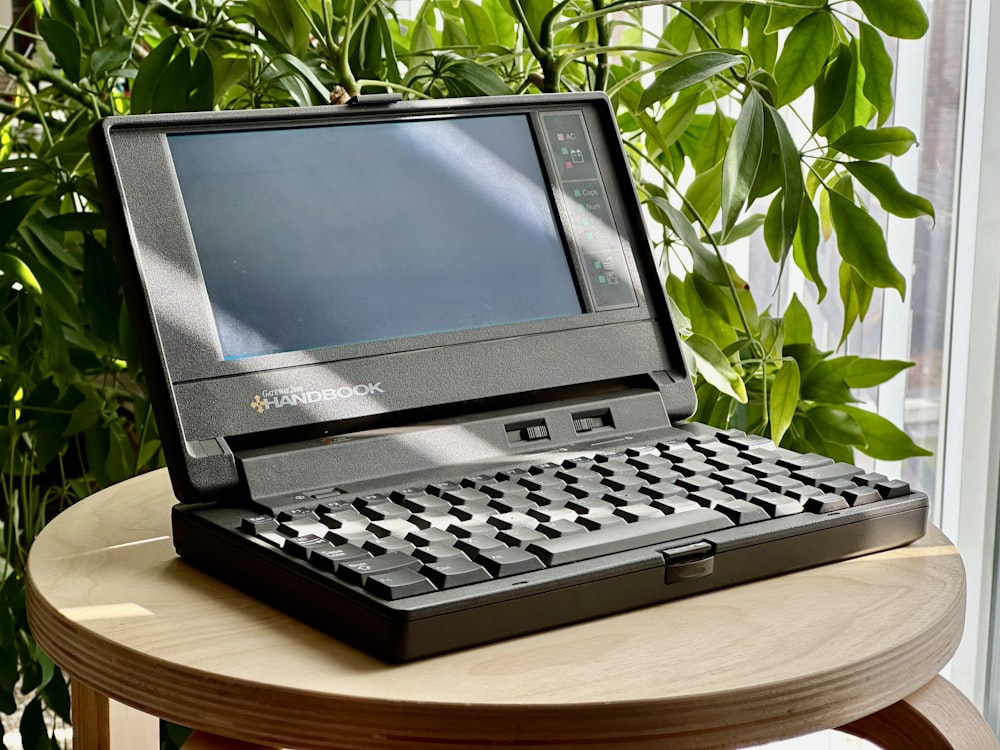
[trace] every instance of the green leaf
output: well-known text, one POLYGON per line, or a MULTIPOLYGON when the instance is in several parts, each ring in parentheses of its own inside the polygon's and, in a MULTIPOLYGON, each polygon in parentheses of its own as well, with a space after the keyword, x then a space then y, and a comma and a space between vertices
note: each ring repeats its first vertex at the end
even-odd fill
POLYGON ((857 5, 861 8, 871 23, 887 34, 891 36, 903 39, 919 39, 925 35, 929 27, 929 20, 919 0, 856 0, 857 5))
POLYGON ((0 202, 0 247, 5 246, 25 219, 32 211, 39 201, 39 197, 34 195, 24 195, 0 202))
POLYGON ((840 267, 838 273, 840 285, 840 294, 843 306, 843 313, 844 317, 840 341, 840 346, 845 342, 856 321, 863 320, 867 313, 873 296, 873 287, 864 280, 848 263, 844 262, 840 267))
POLYGON ((785 359, 777 372, 771 386, 769 410, 770 426, 770 437, 776 445, 780 445, 785 433, 791 424, 800 400, 800 375, 797 363, 794 359, 785 359))
POLYGON ((685 193, 685 197, 690 205, 685 207, 685 213, 692 210, 697 213, 703 224, 708 225, 713 222, 721 207, 721 192, 719 188, 722 168, 721 162, 711 169, 695 177, 685 193))
POLYGON ((94 51, 90 60, 90 67, 92 75, 99 78, 113 71, 118 71, 130 61, 132 52, 132 41, 130 37, 121 36, 112 40, 100 48, 94 51))
POLYGON ((678 141, 694 118, 697 112, 700 101, 700 90, 696 88, 690 88, 681 92, 673 103, 666 110, 659 119, 658 128, 662 136, 662 142, 669 146, 678 141))
POLYGON ((889 156, 903 156, 916 142, 915 135, 906 127, 890 127, 870 129, 858 126, 849 130, 829 144, 831 147, 854 158, 866 161, 873 161, 889 156))
POLYGON ((453 80, 460 80, 467 90, 466 95, 478 95, 482 96, 497 95, 510 95, 512 91, 499 75, 490 68, 470 60, 460 60, 448 66, 448 71, 453 80))
POLYGON ((801 389, 803 400, 815 401, 830 404, 840 404, 849 403, 857 400, 844 380, 855 358, 851 355, 843 357, 824 358, 815 362, 804 375, 801 389))
POLYGON ((875 287, 896 289, 901 296, 905 294, 906 280, 890 261, 884 234, 881 227, 867 212, 836 191, 829 192, 831 215, 837 238, 837 245, 842 258, 869 284, 875 287))
POLYGON ((837 53, 833 60, 828 64, 822 77, 818 78, 814 84, 815 98, 813 107, 812 126, 813 132, 818 132, 834 118, 843 106, 851 78, 851 74, 853 63, 853 52, 850 46, 846 44, 841 44, 837 53))
POLYGON ((886 50, 882 36, 878 31, 868 24, 861 24, 860 29, 859 55, 861 64, 865 72, 865 78, 863 90, 866 98, 877 108, 879 115, 877 124, 880 128, 888 119, 894 106, 893 79, 894 67, 892 59, 886 50))
POLYGON ((819 297, 818 301, 822 301, 826 294, 827 288, 819 269, 818 252, 820 237, 819 217, 811 201, 805 196, 800 216, 798 228, 793 243, 793 258, 796 265, 803 273, 805 277, 817 287, 819 297))
POLYGON ((191 68, 191 60, 189 48, 182 48, 167 66, 162 76, 158 82, 153 96, 152 113, 165 113, 182 112, 187 109, 188 102, 191 68))
POLYGON ((843 410, 852 417, 864 433, 866 443, 859 449, 866 454, 878 460, 900 460, 916 456, 930 456, 931 452, 916 445, 910 437, 888 420, 872 412, 856 407, 844 406, 843 410))
POLYGON ((760 167, 764 144, 764 129, 765 117, 763 100, 755 90, 751 90, 744 102, 723 161, 722 176, 721 205, 724 233, 728 233, 735 225, 744 204, 755 181, 760 167))
POLYGON ((835 139, 851 128, 867 126, 877 113, 877 109, 864 95, 865 72, 861 64, 859 50, 859 44, 857 39, 853 39, 849 44, 850 56, 850 66, 842 104, 835 116, 824 129, 827 137, 831 139, 835 139))
POLYGON ((38 30, 52 54, 56 62, 62 69, 68 79, 74 83, 80 81, 82 70, 82 50, 80 40, 74 28, 67 24, 53 18, 42 18, 37 22, 38 30))
POLYGON ((773 70, 775 65, 779 49, 778 35, 774 33, 766 33, 765 29, 769 18, 769 8, 764 5, 757 5, 752 11, 747 28, 747 47, 756 67, 766 70, 773 70))
POLYGON ((913 362, 894 360, 888 360, 857 357, 852 365, 845 379, 850 388, 868 388, 877 386, 888 381, 904 370, 913 366, 913 362))
POLYGON ((878 201, 887 212, 905 218, 915 218, 919 216, 935 216, 934 208, 930 201, 903 188, 895 174, 888 166, 875 162, 849 162, 846 166, 850 172, 878 201))
POLYGON ((290 54, 279 54, 273 60, 278 69, 297 77, 309 87, 311 93, 306 98, 302 105, 328 103, 330 95, 330 91, 318 78, 315 72, 302 60, 290 54))
POLYGON ((645 91, 640 100, 640 109, 645 109, 658 102, 664 101, 677 92, 706 80, 745 61, 743 54, 716 50, 694 52, 679 56, 672 60, 645 91))
POLYGON ((462 15, 466 32, 472 42, 480 47, 498 44, 497 34, 492 21, 487 13, 480 5, 469 0, 462 0, 459 9, 462 15))
POLYGON ((840 407, 835 408, 830 406, 819 405, 809 409, 807 416, 817 430, 821 432, 825 441, 832 443, 849 446, 863 446, 865 442, 864 434, 857 422, 840 407))
POLYGON ((785 342, 784 352, 786 347, 797 344, 812 344, 813 338, 811 318, 799 299, 794 293, 784 315, 785 342))
POLYGON ((774 69, 774 76, 780 86, 781 98, 777 104, 783 106, 796 100, 812 86, 822 73, 834 42, 834 20, 827 11, 813 13, 797 23, 788 35, 774 69))
POLYGON ((186 111, 208 111, 213 108, 215 99, 214 84, 214 75, 211 57, 202 49, 198 49, 192 61, 188 81, 187 101, 185 107, 186 111))
POLYGON ((250 10, 249 18, 266 37, 281 48, 282 52, 289 52, 300 57, 304 55, 309 45, 310 27, 309 20, 300 4, 295 2, 274 2, 270 0, 247 0, 250 10))
POLYGON ((166 72, 180 39, 180 34, 173 34, 160 42, 141 63, 131 88, 131 111, 136 114, 152 112, 154 97, 160 82, 166 72))
POLYGON ((741 377, 736 373, 728 359, 715 343, 703 336, 693 334, 684 342, 688 350, 694 357, 698 373, 709 383, 721 392, 735 399, 741 403, 747 403, 746 387, 741 377))
POLYGON ((782 258, 792 245, 797 229, 805 195, 804 179, 802 174, 801 155, 781 115, 774 107, 767 105, 765 110, 775 129, 782 165, 781 224, 781 242, 780 246, 782 258))

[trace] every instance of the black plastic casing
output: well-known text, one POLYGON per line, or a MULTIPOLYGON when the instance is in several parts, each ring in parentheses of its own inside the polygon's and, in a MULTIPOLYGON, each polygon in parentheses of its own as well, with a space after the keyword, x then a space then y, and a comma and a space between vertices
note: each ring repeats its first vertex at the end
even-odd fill
MULTIPOLYGON (((624 390, 656 393, 658 406, 651 418, 664 425, 692 414, 696 398, 679 349, 609 101, 602 93, 409 102, 379 101, 376 105, 114 117, 103 120, 91 132, 91 145, 128 304, 138 339, 175 494, 183 502, 255 497, 332 485, 358 476, 340 461, 340 436, 396 429, 396 459, 376 467, 377 474, 390 475, 419 468, 421 447, 409 445, 411 427, 429 422, 456 421, 515 406, 525 413, 568 400, 592 399, 597 410, 624 390), (519 112, 531 118, 536 143, 587 311, 574 317, 406 339, 229 360, 222 359, 198 260, 167 143, 167 134, 268 128, 311 127, 412 118, 445 118, 519 112), (635 292, 636 306, 599 311, 586 298, 584 261, 570 234, 570 208, 555 184, 555 168, 543 142, 541 118, 549 114, 579 113, 585 123, 613 220, 621 239, 628 280, 635 292), (375 392, 257 413, 250 405, 261 393, 328 393, 333 389, 375 392), (306 449, 302 460, 289 462, 289 444, 306 449), (270 453, 281 457, 271 462, 260 457, 270 453)), ((456 463, 538 447, 512 445, 504 423, 478 436, 477 448, 466 455, 461 440, 448 450, 456 463)), ((546 443, 555 447, 580 438, 574 431, 555 426, 546 443)), ((613 427, 621 432, 647 425, 620 422, 613 427)))

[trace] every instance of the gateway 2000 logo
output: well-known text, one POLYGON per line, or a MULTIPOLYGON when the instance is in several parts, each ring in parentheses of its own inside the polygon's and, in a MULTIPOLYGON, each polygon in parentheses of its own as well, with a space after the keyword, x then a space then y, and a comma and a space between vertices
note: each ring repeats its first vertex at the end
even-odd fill
POLYGON ((294 386, 286 388, 265 390, 255 396, 250 403, 250 407, 259 414, 263 414, 266 410, 301 405, 385 393, 381 381, 374 383, 360 384, 320 390, 306 391, 303 387, 294 386))

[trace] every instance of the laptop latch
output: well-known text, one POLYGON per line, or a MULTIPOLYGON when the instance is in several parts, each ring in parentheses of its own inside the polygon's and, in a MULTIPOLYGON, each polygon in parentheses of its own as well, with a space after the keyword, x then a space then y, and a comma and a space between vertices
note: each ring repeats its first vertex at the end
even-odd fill
POLYGON ((362 94, 355 95, 347 101, 347 105, 352 106, 371 106, 391 104, 402 101, 402 95, 398 93, 386 93, 384 94, 362 94))

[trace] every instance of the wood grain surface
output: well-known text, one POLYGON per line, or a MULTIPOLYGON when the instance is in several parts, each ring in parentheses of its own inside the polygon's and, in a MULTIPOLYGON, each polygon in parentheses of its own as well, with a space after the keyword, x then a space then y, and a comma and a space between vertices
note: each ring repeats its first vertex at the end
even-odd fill
POLYGON ((929 682, 953 654, 961 634, 964 608, 964 573, 958 553, 937 529, 909 547, 771 579, 569 627, 400 666, 389 666, 287 617, 192 568, 175 555, 169 535, 169 509, 174 502, 165 472, 156 472, 124 483, 76 504, 47 526, 32 548, 28 568, 29 617, 34 634, 47 653, 73 677, 117 701, 185 725, 244 741, 301 748, 452 747, 506 743, 524 747, 567 748, 660 746, 681 750, 740 746, 846 724, 900 701, 929 682))

